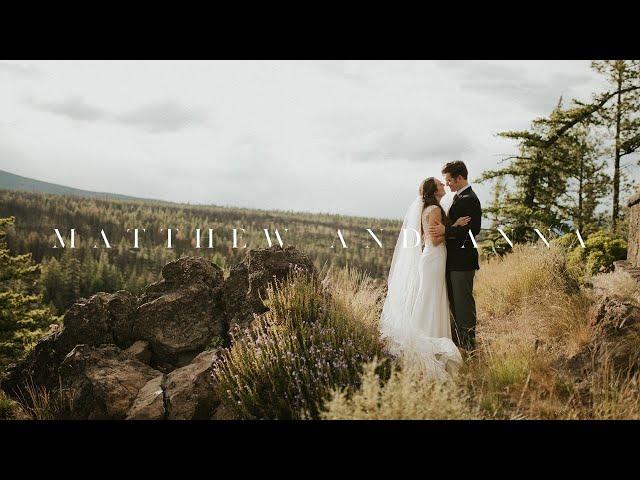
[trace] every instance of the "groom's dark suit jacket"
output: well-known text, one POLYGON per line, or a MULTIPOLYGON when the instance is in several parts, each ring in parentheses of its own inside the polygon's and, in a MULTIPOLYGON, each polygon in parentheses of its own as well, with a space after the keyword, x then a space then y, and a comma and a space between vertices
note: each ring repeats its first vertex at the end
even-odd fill
POLYGON ((474 248, 473 243, 469 235, 469 229, 473 233, 474 237, 478 235, 480 231, 482 214, 480 202, 472 188, 468 187, 455 198, 449 210, 448 215, 449 222, 445 230, 445 238, 447 250, 447 271, 460 271, 475 270, 479 269, 478 258, 478 250, 474 248), (450 226, 459 218, 465 216, 470 216, 471 220, 467 225, 454 227, 450 226))

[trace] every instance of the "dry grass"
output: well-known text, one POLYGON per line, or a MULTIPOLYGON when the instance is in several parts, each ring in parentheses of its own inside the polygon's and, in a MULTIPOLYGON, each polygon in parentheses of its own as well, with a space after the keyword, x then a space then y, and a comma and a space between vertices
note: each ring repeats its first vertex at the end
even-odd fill
POLYGON ((478 307, 478 332, 480 351, 477 362, 469 366, 470 387, 479 406, 489 418, 576 418, 578 414, 573 405, 573 386, 564 373, 556 368, 562 358, 571 357, 590 341, 592 333, 587 321, 587 314, 594 298, 578 284, 577 275, 567 264, 565 251, 559 247, 543 248, 539 246, 521 245, 502 259, 495 259, 482 265, 475 283, 475 294, 478 307))
POLYGON ((32 382, 25 387, 22 392, 18 401, 19 409, 16 414, 22 417, 35 420, 52 420, 61 418, 66 413, 73 411, 73 405, 74 393, 71 389, 63 388, 61 383, 58 388, 52 391, 43 386, 36 385, 32 382))
POLYGON ((323 414, 322 419, 386 420, 401 419, 474 419, 479 417, 469 401, 467 394, 457 383, 427 380, 418 367, 414 364, 403 362, 393 372, 388 380, 383 383, 375 371, 379 366, 376 361, 365 364, 361 388, 351 395, 344 391, 334 391, 332 398, 325 406, 326 410, 323 414))
POLYGON ((334 308, 340 308, 354 321, 373 329, 377 331, 379 318, 381 314, 384 297, 384 288, 367 274, 355 268, 347 267, 338 269, 332 266, 320 273, 321 282, 324 289, 331 293, 334 303, 334 308))
POLYGON ((630 419, 640 419, 640 373, 623 372, 615 371, 610 364, 606 363, 601 369, 594 374, 591 383, 591 393, 593 401, 593 418, 607 420, 630 419))
POLYGON ((560 293, 574 293, 578 288, 578 282, 568 269, 565 250, 557 246, 547 247, 524 245, 516 245, 511 253, 502 258, 493 258, 482 264, 475 281, 475 293, 478 310, 488 317, 508 315, 524 307, 536 304, 543 305, 551 301, 560 293))
MULTIPOLYGON (((566 360, 582 350, 592 341, 593 332, 586 315, 601 291, 614 292, 619 299, 637 303, 640 297, 637 285, 621 273, 602 274, 593 278, 594 290, 581 286, 579 280, 580 272, 566 263, 566 252, 559 246, 546 247, 517 245, 512 254, 483 263, 475 281, 475 294, 478 311, 478 354, 466 362, 453 383, 441 384, 427 381, 411 366, 400 366, 386 383, 377 378, 371 365, 367 365, 361 389, 353 393, 335 390, 322 418, 385 419, 467 418, 514 419, 640 418, 640 379, 638 374, 616 372, 610 367, 596 367, 592 376, 579 385, 574 374, 566 369, 566 360)), ((630 336, 628 348, 637 348, 630 336)), ((341 291, 354 293, 346 285, 341 291)), ((378 294, 370 290, 371 299, 378 294)), ((379 304, 385 299, 382 295, 378 300, 379 304)), ((378 314, 379 306, 373 310, 378 314)))
MULTIPOLYGON (((639 305, 640 290, 635 282, 619 271, 592 277, 593 290, 580 286, 577 273, 566 263, 566 252, 556 245, 551 247, 517 246, 510 255, 483 263, 474 283, 478 313, 478 354, 467 360, 455 378, 447 383, 426 379, 416 365, 397 358, 390 370, 379 339, 378 322, 384 299, 383 286, 355 268, 322 268, 317 282, 301 276, 268 291, 265 302, 271 310, 254 322, 253 330, 239 335, 215 367, 218 393, 233 418, 410 419, 640 419, 640 373, 616 371, 609 362, 594 364, 590 375, 578 381, 565 362, 592 341, 593 331, 587 320, 587 312, 603 291, 639 305)), ((23 416, 40 419, 53 418, 68 405, 68 396, 30 387, 20 405, 0 396, 0 417, 23 416)), ((640 339, 628 334, 624 344, 615 348, 640 351, 640 339)))

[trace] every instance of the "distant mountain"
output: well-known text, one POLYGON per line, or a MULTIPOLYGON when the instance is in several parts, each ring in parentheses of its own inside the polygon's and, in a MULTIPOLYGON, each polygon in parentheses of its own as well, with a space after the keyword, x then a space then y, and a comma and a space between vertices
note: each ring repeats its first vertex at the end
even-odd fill
POLYGON ((114 193, 90 191, 42 181, 14 174, 0 169, 0 190, 12 190, 61 195, 71 195, 88 198, 96 198, 108 200, 139 201, 159 203, 167 205, 185 205, 214 207, 218 208, 249 211, 258 214, 279 214, 284 213, 305 215, 311 218, 327 216, 337 219, 375 219, 395 221, 399 219, 376 217, 366 217, 323 212, 319 213, 315 212, 273 209, 260 209, 252 207, 246 207, 209 204, 197 204, 171 201, 152 198, 137 197, 114 193))
POLYGON ((17 190, 46 193, 64 195, 68 194, 85 197, 108 199, 133 200, 152 200, 143 198, 111 193, 89 191, 28 178, 2 170, 0 170, 0 189, 9 190, 17 190))

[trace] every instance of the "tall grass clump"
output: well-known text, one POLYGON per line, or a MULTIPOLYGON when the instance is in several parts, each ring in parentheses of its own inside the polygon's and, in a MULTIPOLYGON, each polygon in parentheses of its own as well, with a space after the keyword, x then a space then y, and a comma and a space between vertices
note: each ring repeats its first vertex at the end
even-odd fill
POLYGON ((478 309, 491 316, 500 316, 510 314, 528 303, 543 303, 550 300, 559 293, 572 294, 579 290, 579 285, 575 273, 567 264, 567 253, 562 247, 555 245, 548 247, 541 243, 536 246, 515 244, 512 252, 502 257, 492 258, 483 264, 476 277, 476 298, 478 309))
POLYGON ((265 303, 271 310, 254 320, 252 326, 245 331, 236 330, 232 331, 232 345, 219 356, 213 367, 217 391, 225 408, 237 418, 250 419, 319 419, 322 404, 329 399, 333 389, 353 389, 359 386, 363 363, 384 356, 376 327, 365 307, 367 294, 353 295, 360 289, 374 288, 366 277, 354 271, 349 273, 325 271, 319 280, 299 272, 294 273, 289 280, 268 288, 265 303))
POLYGON ((59 419, 73 411, 74 390, 63 388, 60 380, 59 388, 51 390, 43 386, 37 385, 30 381, 20 393, 19 398, 19 402, 20 411, 28 418, 35 420, 52 420, 59 419))
POLYGON ((552 242, 550 248, 540 242, 536 245, 515 245, 513 251, 501 258, 492 259, 482 264, 475 281, 475 291, 478 313, 479 356, 469 367, 469 388, 476 404, 489 418, 554 418, 575 416, 569 405, 572 389, 569 381, 560 376, 555 369, 561 359, 570 357, 590 342, 593 332, 586 318, 594 299, 580 283, 581 270, 569 264, 567 248, 561 244, 552 242))
POLYGON ((470 419, 479 418, 478 412, 471 406, 468 396, 463 388, 453 381, 438 381, 428 379, 417 364, 401 359, 393 369, 388 380, 384 381, 378 372, 380 365, 376 360, 365 364, 361 388, 353 393, 338 389, 333 391, 331 399, 326 404, 322 415, 322 419, 337 420, 347 419, 360 420, 428 419, 470 419))
POLYGON ((590 340, 590 330, 586 320, 588 311, 594 299, 579 283, 580 270, 568 263, 566 248, 552 243, 550 248, 543 245, 515 245, 513 252, 501 258, 484 263, 478 273, 475 290, 480 320, 484 325, 484 341, 489 340, 497 335, 515 332, 519 340, 541 340, 545 342, 557 343, 573 353, 590 340))
POLYGON ((484 416, 491 418, 511 418, 520 414, 518 402, 529 382, 535 353, 533 345, 519 338, 515 335, 505 335, 494 339, 490 345, 486 346, 480 357, 474 362, 468 363, 465 367, 468 374, 468 390, 473 393, 475 403, 484 416))
POLYGON ((591 418, 607 420, 626 419, 640 419, 640 373, 628 370, 624 371, 616 370, 610 362, 605 362, 603 367, 595 371, 590 384, 593 408, 591 418))

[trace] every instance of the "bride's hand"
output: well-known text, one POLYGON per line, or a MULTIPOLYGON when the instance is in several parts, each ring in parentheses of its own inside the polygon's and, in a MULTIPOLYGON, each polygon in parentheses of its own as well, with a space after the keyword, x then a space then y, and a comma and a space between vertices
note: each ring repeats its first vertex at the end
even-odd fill
POLYGON ((468 224, 470 222, 471 218, 472 217, 466 216, 465 217, 461 217, 458 219, 456 221, 452 226, 464 226, 468 224))
POLYGON ((445 232, 445 226, 441 223, 437 223, 436 225, 432 225, 428 226, 427 231, 428 232, 430 236, 434 237, 439 236, 444 236, 445 232))

